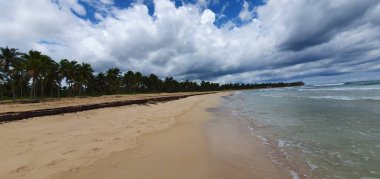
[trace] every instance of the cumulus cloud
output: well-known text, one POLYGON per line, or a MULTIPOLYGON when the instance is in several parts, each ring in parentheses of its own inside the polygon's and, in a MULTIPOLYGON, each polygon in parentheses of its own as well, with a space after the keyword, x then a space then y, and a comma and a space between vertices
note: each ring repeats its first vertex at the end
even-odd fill
POLYGON ((244 1, 242 10, 241 10, 239 14, 239 18, 243 21, 247 21, 251 19, 252 17, 252 13, 249 9, 249 5, 247 1, 244 1))
MULTIPOLYGON (((136 70, 145 73, 155 73, 162 77, 173 76, 180 79, 207 80, 222 82, 250 82, 299 79, 317 76, 330 76, 362 72, 380 72, 380 2, 376 0, 349 1, 345 0, 322 0, 318 1, 306 0, 268 0, 265 5, 255 8, 255 17, 252 21, 252 12, 248 12, 248 4, 244 3, 238 18, 247 22, 240 26, 236 26, 231 21, 220 27, 214 25, 216 20, 214 12, 197 4, 186 4, 177 8, 170 0, 154 0, 154 13, 150 16, 148 7, 139 1, 126 8, 116 8, 111 0, 89 1, 97 10, 94 16, 99 22, 95 23, 80 17, 87 13, 83 6, 75 0, 65 1, 21 0, 16 2, 12 1, 0 1, 0 24, 0 46, 16 47, 23 51, 31 49, 40 50, 56 59, 66 58, 92 63, 97 72, 116 66, 123 70, 136 70)), ((205 4, 209 1, 199 1, 205 4)))
POLYGON ((201 23, 204 24, 210 24, 214 23, 215 19, 215 15, 211 10, 208 9, 204 10, 204 11, 201 16, 201 23))

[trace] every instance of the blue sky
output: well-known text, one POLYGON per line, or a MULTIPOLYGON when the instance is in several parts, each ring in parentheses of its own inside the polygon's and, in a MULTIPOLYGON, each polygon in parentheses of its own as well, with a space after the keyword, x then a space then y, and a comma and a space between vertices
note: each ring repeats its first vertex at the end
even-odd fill
POLYGON ((117 67, 124 71, 130 70, 139 71, 145 74, 156 73, 159 77, 172 76, 180 80, 208 80, 222 83, 237 82, 253 83, 258 82, 303 80, 308 83, 330 83, 357 80, 380 79, 380 1, 376 0, 259 0, 139 0, 134 1, 118 0, 27 0, 10 1, 0 0, 0 47, 10 46, 25 51, 32 49, 40 51, 58 61, 64 58, 91 63, 96 72, 106 71, 108 67, 117 67))
MULTIPOLYGON (((228 22, 232 21, 239 26, 244 25, 242 24, 247 23, 243 21, 239 18, 239 14, 243 9, 243 5, 245 1, 248 5, 248 10, 253 11, 255 7, 257 7, 266 4, 261 0, 248 1, 242 0, 213 0, 209 1, 206 1, 204 5, 201 6, 202 10, 207 8, 213 11, 216 15, 216 19, 214 24, 219 27, 228 22)), ((128 8, 132 6, 137 3, 142 3, 147 6, 150 15, 153 16, 154 14, 154 4, 153 0, 143 0, 139 1, 133 0, 114 0, 112 4, 107 7, 116 7, 122 9, 128 8)), ((95 17, 95 13, 101 11, 98 11, 94 4, 85 0, 81 0, 77 1, 86 9, 86 15, 80 15, 74 11, 72 12, 79 17, 84 19, 89 20, 93 23, 97 23, 100 21, 95 17)), ((196 0, 176 0, 171 2, 173 2, 177 8, 186 5, 191 4, 195 5, 201 3, 196 0)))

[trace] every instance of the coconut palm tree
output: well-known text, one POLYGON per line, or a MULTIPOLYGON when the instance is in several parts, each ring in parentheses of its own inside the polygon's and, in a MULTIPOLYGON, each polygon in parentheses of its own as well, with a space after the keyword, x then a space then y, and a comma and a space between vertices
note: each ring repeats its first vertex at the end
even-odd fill
POLYGON ((25 62, 25 68, 27 71, 28 75, 32 78, 32 82, 30 94, 30 98, 35 97, 36 97, 36 91, 35 86, 40 74, 42 64, 41 63, 42 58, 44 58, 40 51, 36 51, 30 50, 27 54, 23 55, 23 57, 26 61, 25 62))
POLYGON ((43 97, 44 95, 45 88, 48 83, 52 83, 52 79, 51 77, 57 72, 55 72, 57 69, 55 67, 56 62, 52 60, 49 56, 45 55, 41 55, 40 61, 39 78, 41 90, 40 96, 43 97))
POLYGON ((128 71, 128 72, 124 74, 122 81, 123 82, 123 86, 127 89, 128 93, 131 93, 131 91, 134 85, 135 85, 134 72, 130 71, 128 71))
POLYGON ((141 90, 143 76, 142 75, 140 72, 136 72, 134 76, 135 86, 136 91, 139 92, 137 91, 141 90))
POLYGON ((66 59, 61 59, 59 63, 57 63, 57 66, 58 68, 56 72, 56 76, 55 81, 58 87, 57 88, 57 97, 60 98, 60 92, 62 88, 62 81, 66 76, 65 77, 66 73, 65 73, 66 71, 65 66, 64 64, 69 61, 66 59))
POLYGON ((74 91, 73 87, 78 85, 75 85, 75 84, 78 79, 78 77, 77 77, 80 66, 75 60, 71 61, 67 60, 68 59, 64 59, 60 61, 60 66, 62 75, 63 75, 66 80, 66 82, 69 86, 69 95, 72 95, 72 92, 74 91))
POLYGON ((164 83, 166 90, 166 92, 175 92, 179 90, 177 89, 178 87, 179 86, 177 81, 173 79, 175 78, 172 77, 166 77, 164 83))
POLYGON ((93 73, 94 71, 91 66, 91 65, 87 63, 83 63, 79 66, 78 71, 78 73, 76 79, 77 82, 79 87, 79 94, 80 96, 82 92, 85 92, 88 87, 88 85, 90 81, 93 77, 93 73))
POLYGON ((105 77, 104 73, 98 73, 96 76, 96 81, 97 87, 100 91, 100 94, 103 95, 106 88, 106 75, 105 77))
MULTIPOLYGON (((59 71, 60 67, 58 63, 53 60, 51 60, 48 66, 46 78, 45 76, 45 84, 44 82, 45 87, 43 88, 50 87, 50 96, 53 97, 54 95, 54 88, 59 88, 59 84, 58 86, 57 81, 59 77, 59 71)), ((59 93, 59 90, 58 91, 59 93)))
POLYGON ((160 88, 162 84, 162 80, 159 79, 157 75, 153 74, 150 74, 149 77, 149 81, 150 87, 149 87, 151 92, 155 92, 160 91, 160 88))
POLYGON ((3 81, 7 80, 11 83, 12 93, 13 98, 17 97, 16 96, 14 83, 16 83, 10 77, 15 65, 20 63, 22 53, 18 52, 18 49, 12 48, 7 47, 5 48, 0 47, 0 71, 1 75, 0 75, 3 79, 3 81))
POLYGON ((120 83, 121 75, 120 69, 116 68, 111 68, 106 72, 106 76, 111 92, 111 93, 115 93, 115 91, 117 95, 119 92, 120 83))
POLYGON ((9 71, 9 75, 10 77, 18 87, 19 96, 22 97, 24 96, 24 90, 28 88, 28 82, 30 79, 30 78, 26 70, 25 69, 25 60, 21 58, 20 59, 15 61, 18 62, 13 64, 13 68, 10 70, 9 71))

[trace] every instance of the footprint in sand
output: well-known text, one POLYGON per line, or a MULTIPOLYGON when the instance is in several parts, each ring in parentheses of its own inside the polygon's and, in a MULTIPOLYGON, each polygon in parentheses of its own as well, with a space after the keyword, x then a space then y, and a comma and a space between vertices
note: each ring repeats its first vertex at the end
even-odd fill
POLYGON ((75 150, 71 150, 63 153, 61 154, 64 155, 77 151, 75 150))
POLYGON ((94 148, 89 151, 91 152, 96 152, 100 150, 99 148, 94 148))
POLYGON ((57 140, 51 140, 53 141, 48 141, 44 143, 46 144, 55 143, 57 140))
POLYGON ((81 168, 79 167, 74 167, 76 168, 72 168, 71 167, 70 172, 75 172, 79 170, 81 168))
POLYGON ((101 139, 92 139, 91 142, 100 142, 104 140, 101 139))
POLYGON ((27 148, 27 149, 16 154, 19 155, 26 153, 31 150, 33 149, 31 148, 27 148))
POLYGON ((16 169, 11 171, 10 173, 17 173, 25 171, 30 170, 29 166, 25 165, 20 167, 19 167, 16 169))
POLYGON ((33 142, 35 140, 33 139, 29 139, 31 140, 26 140, 18 142, 20 143, 20 144, 28 142, 33 142))
POLYGON ((67 159, 57 159, 55 160, 54 160, 46 164, 45 167, 51 167, 60 163, 64 161, 65 160, 67 159))
POLYGON ((108 143, 110 144, 114 144, 120 142, 122 140, 119 138, 114 138, 113 140, 108 143))

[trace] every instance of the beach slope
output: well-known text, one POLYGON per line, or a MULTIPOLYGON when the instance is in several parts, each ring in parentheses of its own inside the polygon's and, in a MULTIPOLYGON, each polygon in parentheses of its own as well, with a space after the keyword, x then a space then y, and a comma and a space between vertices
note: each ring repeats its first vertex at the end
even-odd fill
MULTIPOLYGON (((136 105, 99 109, 75 113, 33 118, 28 120, 1 124, 0 129, 0 178, 232 178, 252 178, 249 172, 243 173, 238 169, 229 169, 229 173, 223 172, 229 165, 221 165, 217 159, 210 145, 205 128, 206 122, 214 116, 207 109, 217 107, 220 101, 220 97, 227 93, 217 93, 190 97, 164 103, 145 105, 136 105)), ((277 168, 270 164, 269 158, 263 158, 268 164, 259 166, 266 170, 252 170, 259 176, 269 176, 276 178, 281 178, 277 168), (274 171, 269 175, 261 171, 274 171)))

